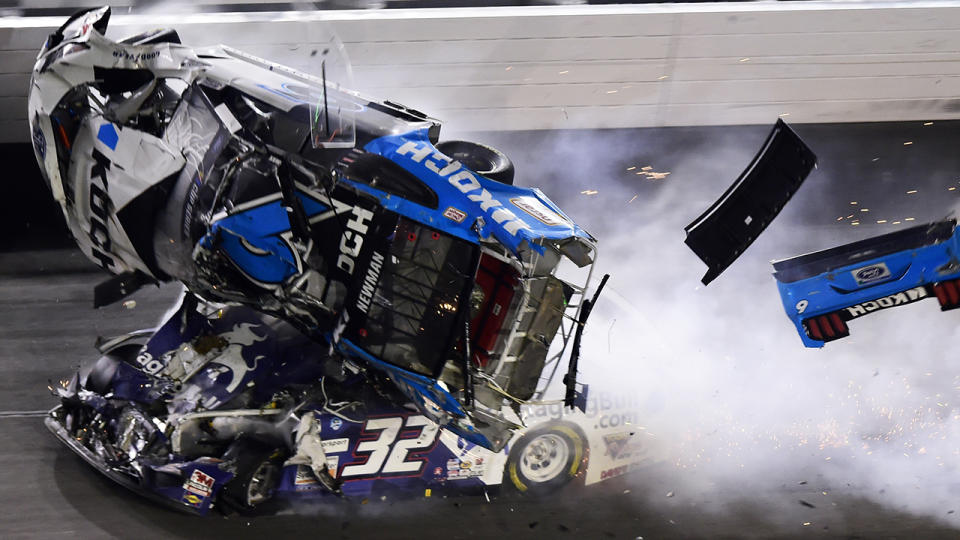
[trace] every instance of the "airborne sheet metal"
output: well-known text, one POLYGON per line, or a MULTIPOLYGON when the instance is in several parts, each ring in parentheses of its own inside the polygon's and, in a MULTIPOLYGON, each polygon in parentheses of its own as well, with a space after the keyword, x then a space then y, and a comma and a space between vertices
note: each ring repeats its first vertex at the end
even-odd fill
MULTIPOLYGON (((952 280, 960 278, 960 234, 953 219, 903 231, 775 263, 777 284, 785 311, 794 323, 805 347, 822 347, 826 341, 846 336, 846 322, 879 310, 907 304, 928 298, 938 298, 945 292, 937 290, 941 283, 953 288, 952 280), (841 332, 835 332, 835 328, 821 329, 820 320, 824 315, 832 318, 835 326, 842 320, 841 332)), ((941 300, 942 309, 953 309, 947 305, 941 300)))
POLYGON ((765 229, 799 188, 816 163, 816 156, 790 128, 784 121, 778 120, 759 153, 732 186, 704 213, 685 228, 687 235, 685 242, 710 268, 701 281, 706 285, 716 278, 742 254, 765 229))

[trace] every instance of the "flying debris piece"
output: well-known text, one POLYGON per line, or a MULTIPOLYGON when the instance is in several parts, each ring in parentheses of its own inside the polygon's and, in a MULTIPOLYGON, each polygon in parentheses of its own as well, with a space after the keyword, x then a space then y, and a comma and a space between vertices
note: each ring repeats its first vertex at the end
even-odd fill
POLYGON ((793 195, 816 164, 816 156, 790 128, 783 120, 779 119, 758 154, 731 187, 704 213, 685 228, 687 235, 685 242, 707 265, 709 269, 701 282, 706 285, 717 277, 742 254, 776 216, 793 195))
POLYGON ((810 508, 816 508, 816 506, 815 505, 804 500, 799 500, 799 503, 804 506, 810 508))
POLYGON ((960 308, 960 233, 953 219, 910 228, 826 250, 774 262, 774 273, 785 311, 794 323, 803 342, 808 347, 821 347, 826 343, 849 335, 848 322, 873 312, 936 297, 943 311, 960 308))
POLYGON ((133 309, 135 308, 137 304, 135 300, 128 300, 124 302, 123 302, 122 306, 127 309, 133 309))
POLYGON ((674 493, 675 492, 671 491, 666 494, 667 499, 668 498, 670 498, 674 497, 674 493))

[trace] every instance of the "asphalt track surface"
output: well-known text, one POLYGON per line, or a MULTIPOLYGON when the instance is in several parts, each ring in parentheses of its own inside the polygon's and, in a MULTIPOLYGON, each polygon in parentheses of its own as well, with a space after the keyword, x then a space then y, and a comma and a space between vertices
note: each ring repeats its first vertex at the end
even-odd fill
MULTIPOLYGON (((770 477, 768 492, 730 492, 721 502, 695 493, 672 497, 671 486, 672 465, 663 464, 588 488, 572 485, 556 496, 540 499, 493 493, 490 499, 475 497, 359 501, 351 500, 307 506, 252 518, 212 514, 204 518, 185 515, 156 506, 105 479, 54 439, 42 426, 42 412, 56 403, 47 390, 48 381, 68 376, 81 360, 96 356, 92 341, 99 335, 110 335, 155 325, 178 292, 175 287, 152 288, 136 293, 134 308, 117 305, 93 311, 92 289, 105 275, 97 273, 57 273, 58 256, 47 257, 47 272, 0 275, 0 538, 135 538, 143 540, 155 538, 596 538, 957 538, 960 534, 949 521, 911 515, 863 498, 855 489, 834 489, 825 498, 815 478, 799 484, 797 471, 785 471, 782 478, 770 477), (795 502, 787 511, 772 512, 766 502, 772 497, 795 502)), ((9 255, 0 256, 0 269, 10 268, 9 255)))

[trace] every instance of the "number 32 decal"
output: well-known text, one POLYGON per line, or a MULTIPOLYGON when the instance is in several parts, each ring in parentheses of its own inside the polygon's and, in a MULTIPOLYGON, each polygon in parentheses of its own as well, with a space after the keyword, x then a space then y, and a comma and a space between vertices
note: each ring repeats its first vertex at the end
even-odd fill
POLYGON ((363 430, 364 435, 375 435, 376 438, 359 442, 356 447, 355 454, 368 454, 365 463, 345 465, 341 473, 340 477, 371 476, 379 474, 416 473, 421 471, 427 458, 414 458, 408 461, 408 454, 412 451, 431 447, 436 442, 439 426, 420 414, 404 418, 400 417, 389 417, 368 419, 363 430), (421 428, 418 437, 396 440, 402 428, 421 428))

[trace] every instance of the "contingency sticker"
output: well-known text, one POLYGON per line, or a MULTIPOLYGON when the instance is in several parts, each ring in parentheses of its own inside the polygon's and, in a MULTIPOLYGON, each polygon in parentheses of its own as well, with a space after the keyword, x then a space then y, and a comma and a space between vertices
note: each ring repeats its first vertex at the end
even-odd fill
POLYGON ((196 494, 206 497, 211 495, 214 482, 213 478, 199 470, 194 470, 191 476, 183 486, 183 489, 196 494))
POLYGON ((528 214, 545 224, 549 226, 557 226, 567 224, 566 220, 534 197, 526 196, 510 198, 511 203, 528 214))

